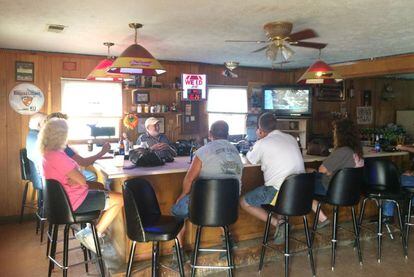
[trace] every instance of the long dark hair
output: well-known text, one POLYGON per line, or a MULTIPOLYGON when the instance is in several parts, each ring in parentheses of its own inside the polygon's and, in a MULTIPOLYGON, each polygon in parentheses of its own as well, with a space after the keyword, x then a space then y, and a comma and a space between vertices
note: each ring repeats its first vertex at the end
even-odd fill
POLYGON ((341 119, 333 121, 334 139, 334 147, 337 148, 346 146, 350 148, 357 154, 360 159, 363 155, 362 148, 360 138, 360 134, 358 129, 352 120, 345 118, 346 119, 341 119))

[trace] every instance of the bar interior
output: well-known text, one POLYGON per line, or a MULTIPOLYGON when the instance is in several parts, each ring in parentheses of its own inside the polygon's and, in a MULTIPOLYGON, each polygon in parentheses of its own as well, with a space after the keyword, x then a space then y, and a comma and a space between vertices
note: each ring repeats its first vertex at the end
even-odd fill
POLYGON ((291 1, 284 3, 265 1, 123 1, 119 3, 48 1, 24 2, 4 0, 0 11, 0 154, 0 276, 187 276, 275 276, 347 276, 352 272, 359 276, 414 276, 410 260, 414 255, 412 201, 414 195, 414 158, 414 2, 398 0, 391 3, 353 0, 340 3, 291 1))

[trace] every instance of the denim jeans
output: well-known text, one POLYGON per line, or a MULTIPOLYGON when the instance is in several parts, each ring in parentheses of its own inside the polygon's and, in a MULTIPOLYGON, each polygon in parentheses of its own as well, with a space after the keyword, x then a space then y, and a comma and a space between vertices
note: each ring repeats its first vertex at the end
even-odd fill
MULTIPOLYGON (((393 216, 394 214, 394 208, 395 204, 392 202, 388 201, 384 201, 383 206, 383 212, 384 216, 393 216)), ((414 187, 414 176, 401 175, 401 186, 404 187, 414 187)), ((414 202, 414 197, 413 200, 414 202)))

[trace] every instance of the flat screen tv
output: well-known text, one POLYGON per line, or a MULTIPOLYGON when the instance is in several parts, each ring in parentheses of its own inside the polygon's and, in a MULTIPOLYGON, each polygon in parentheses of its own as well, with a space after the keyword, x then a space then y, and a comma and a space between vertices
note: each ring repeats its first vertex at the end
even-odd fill
POLYGON ((311 91, 311 87, 305 86, 264 86, 263 89, 263 110, 269 112, 273 112, 279 116, 305 116, 303 117, 311 116, 312 108, 311 102, 312 96, 311 91))

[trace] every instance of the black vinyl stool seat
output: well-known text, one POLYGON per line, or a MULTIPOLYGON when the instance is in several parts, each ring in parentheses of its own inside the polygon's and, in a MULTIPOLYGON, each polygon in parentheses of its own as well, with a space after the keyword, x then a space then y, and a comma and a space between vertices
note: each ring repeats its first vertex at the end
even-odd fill
POLYGON ((259 272, 262 270, 266 248, 271 248, 268 244, 269 229, 273 213, 282 215, 284 220, 285 244, 284 254, 285 258, 285 276, 288 276, 289 270, 289 256, 291 255, 289 247, 289 235, 290 227, 289 218, 292 216, 302 216, 306 239, 312 274, 314 276, 316 275, 313 257, 312 245, 308 227, 308 224, 306 215, 311 211, 314 189, 314 183, 315 175, 312 173, 304 173, 302 174, 292 175, 286 178, 283 183, 277 196, 277 200, 275 206, 271 205, 261 205, 268 212, 268 216, 265 229, 262 246, 259 267, 259 272))
POLYGON ((195 276, 195 272, 197 268, 223 269, 227 269, 230 276, 233 276, 233 268, 234 268, 229 239, 229 225, 235 223, 238 217, 239 195, 239 181, 236 179, 198 179, 193 183, 190 195, 189 214, 189 220, 197 226, 195 246, 191 264, 191 276, 195 276), (226 246, 226 249, 206 249, 200 248, 201 233, 203 227, 219 227, 223 228, 226 246), (228 266, 209 266, 211 265, 201 266, 197 265, 198 251, 219 252, 226 252, 227 262, 228 266))
MULTIPOLYGON (((69 229, 72 224, 79 224, 84 225, 88 222, 91 227, 95 245, 97 258, 100 268, 101 276, 105 276, 105 271, 103 262, 97 233, 95 225, 95 221, 100 217, 100 211, 95 211, 84 213, 74 213, 67 196, 62 186, 58 181, 51 179, 47 179, 44 190, 45 194, 45 210, 49 224, 52 225, 52 237, 50 253, 48 257, 50 261, 49 264, 49 270, 48 275, 50 277, 55 264, 60 268, 63 269, 63 276, 67 276, 67 271, 69 267, 68 263, 69 239, 69 229), (56 249, 59 225, 65 225, 64 231, 63 250, 63 266, 55 259, 56 255, 56 249)), ((88 270, 86 263, 92 260, 87 261, 87 253, 86 248, 82 247, 85 260, 85 267, 87 272, 88 270)))
POLYGON ((359 229, 361 228, 367 199, 375 201, 378 207, 377 236, 377 242, 378 246, 377 251, 377 260, 379 264, 381 262, 381 258, 383 213, 383 201, 386 200, 395 203, 397 208, 399 227, 401 231, 401 238, 404 256, 407 258, 407 250, 403 228, 400 206, 398 202, 406 199, 406 195, 400 186, 400 174, 396 165, 391 161, 383 159, 370 159, 366 161, 364 173, 365 181, 365 185, 363 193, 364 195, 359 218, 359 229))
POLYGON ((316 195, 313 197, 319 201, 314 221, 312 241, 317 228, 318 220, 322 203, 323 204, 329 204, 333 206, 333 223, 332 228, 331 251, 331 269, 334 270, 335 264, 337 240, 337 235, 339 211, 339 207, 351 207, 353 225, 355 240, 358 252, 358 257, 360 265, 363 263, 359 236, 359 230, 357 223, 354 206, 358 204, 360 199, 361 189, 363 185, 363 168, 344 168, 337 171, 330 181, 328 190, 326 196, 316 195))
POLYGON ((179 242, 177 236, 183 226, 183 221, 177 219, 173 216, 166 215, 162 215, 157 198, 152 186, 147 180, 140 178, 134 178, 124 182, 123 191, 125 213, 126 219, 127 235, 132 242, 127 269, 126 277, 130 277, 131 273, 132 264, 135 253, 136 242, 153 242, 152 253, 152 277, 158 276, 158 268, 159 242, 164 241, 175 240, 176 251, 180 276, 184 276, 184 272, 179 242))
POLYGON ((44 226, 46 219, 44 216, 44 210, 43 203, 44 205, 43 188, 43 184, 41 176, 39 174, 33 161, 29 160, 27 156, 27 152, 26 148, 21 148, 19 154, 21 175, 21 179, 25 181, 25 185, 23 193, 21 208, 20 217, 20 224, 22 221, 25 207, 37 210, 35 213, 37 222, 36 227, 36 233, 37 235, 40 229, 40 241, 43 242, 44 226), (33 190, 37 196, 37 203, 33 204, 27 204, 27 194, 30 182, 32 184, 33 190))

